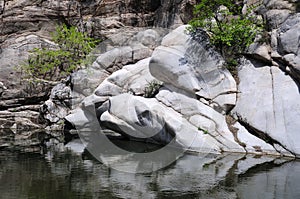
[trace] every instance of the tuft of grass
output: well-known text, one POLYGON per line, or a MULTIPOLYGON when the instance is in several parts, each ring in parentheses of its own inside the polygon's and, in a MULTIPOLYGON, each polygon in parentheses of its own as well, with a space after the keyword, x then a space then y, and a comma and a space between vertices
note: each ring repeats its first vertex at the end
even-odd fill
POLYGON ((155 97, 156 94, 158 94, 159 90, 162 86, 162 83, 161 83, 156 80, 152 80, 154 81, 149 82, 147 86, 145 87, 144 96, 146 98, 151 98, 155 97))
POLYGON ((206 134, 204 135, 209 134, 208 130, 204 129, 200 127, 198 127, 198 130, 203 132, 203 134, 206 134))

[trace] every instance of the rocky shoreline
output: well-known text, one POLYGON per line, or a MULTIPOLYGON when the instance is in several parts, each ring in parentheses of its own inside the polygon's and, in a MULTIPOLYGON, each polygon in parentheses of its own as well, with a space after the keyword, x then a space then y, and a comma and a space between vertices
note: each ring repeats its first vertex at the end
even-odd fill
MULTIPOLYGON (((130 1, 124 10, 120 9, 122 2, 116 1, 93 1, 93 6, 78 2, 70 7, 69 1, 64 1, 59 4, 43 2, 25 5, 17 1, 0 1, 1 19, 7 29, 1 31, 0 96, 0 129, 9 129, 11 135, 24 131, 32 132, 21 139, 25 140, 36 135, 32 129, 43 129, 49 137, 55 137, 63 142, 65 130, 69 130, 72 125, 80 129, 94 119, 100 122, 102 130, 112 130, 129 139, 138 139, 142 141, 163 144, 173 141, 179 146, 191 151, 219 153, 227 152, 250 153, 261 155, 270 155, 300 157, 300 147, 297 142, 300 138, 297 132, 300 128, 300 97, 299 93, 300 61, 299 46, 300 14, 297 10, 296 1, 264 1, 257 11, 267 20, 268 26, 266 41, 258 39, 250 47, 237 70, 238 82, 224 66, 224 60, 214 48, 210 45, 206 34, 191 35, 187 34, 185 24, 191 17, 188 11, 195 2, 189 1, 174 2, 169 1, 162 5, 147 0, 141 4, 145 8, 137 13, 130 10, 135 7, 134 1, 130 1), (49 24, 53 23, 51 17, 58 21, 62 18, 71 24, 85 29, 95 37, 106 37, 94 53, 95 60, 91 66, 76 72, 63 82, 50 84, 40 84, 35 88, 31 88, 19 79, 20 74, 12 68, 27 57, 28 51, 36 47, 56 45, 48 40, 49 24), (37 30, 29 29, 36 26, 33 21, 25 28, 18 27, 13 21, 23 22, 21 13, 11 16, 11 12, 20 9, 17 5, 23 5, 26 13, 33 9, 40 10, 32 19, 38 21, 41 28, 37 30), (165 11, 171 6, 175 10, 165 11), (146 27, 156 25, 163 28, 146 27), (60 14, 52 12, 60 9, 60 14)), ((6 146, 6 138, 0 144, 1 148, 6 146)), ((253 4, 251 1, 244 1, 245 5, 253 4)))

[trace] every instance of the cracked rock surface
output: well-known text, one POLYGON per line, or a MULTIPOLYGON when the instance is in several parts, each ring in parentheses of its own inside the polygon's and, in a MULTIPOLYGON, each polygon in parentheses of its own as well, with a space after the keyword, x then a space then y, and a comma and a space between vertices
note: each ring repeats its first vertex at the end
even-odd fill
MULTIPOLYGON (((249 61, 245 61, 244 68, 240 70, 239 76, 242 82, 238 88, 235 81, 229 72, 223 66, 224 61, 214 50, 210 49, 204 35, 198 35, 198 39, 194 39, 184 32, 186 26, 182 26, 167 34, 162 40, 161 45, 154 50, 151 57, 142 60, 134 64, 124 66, 104 79, 91 95, 84 99, 80 107, 65 118, 70 122, 84 128, 91 122, 92 116, 100 122, 102 128, 112 130, 130 139, 162 144, 175 142, 176 146, 185 148, 191 151, 216 153, 231 152, 293 156, 294 152, 284 142, 278 141, 269 143, 265 137, 254 134, 249 128, 245 128, 244 120, 228 122, 227 117, 228 105, 234 106, 239 103, 232 112, 239 116, 238 120, 243 117, 239 113, 239 109, 246 108, 241 111, 247 114, 252 109, 254 113, 266 115, 261 107, 261 111, 253 110, 252 106, 259 107, 260 103, 264 106, 270 102, 260 99, 269 96, 270 100, 274 98, 272 90, 274 86, 277 92, 275 98, 281 94, 282 88, 279 84, 273 83, 283 81, 291 84, 289 88, 294 92, 293 81, 276 67, 267 67, 255 68, 249 61), (142 98, 149 81, 160 81, 163 85, 152 99, 142 98), (253 98, 256 90, 260 86, 267 89, 257 93, 261 95, 257 103, 253 98), (253 85, 253 91, 249 87, 253 85), (223 101, 220 96, 224 96, 223 101), (254 73, 252 77, 250 72, 254 73), (96 110, 96 114, 92 112, 96 110)), ((260 124, 257 128, 261 130, 265 125, 263 118, 258 115, 255 117, 260 124)), ((113 60, 122 60, 125 56, 121 53, 113 53, 113 60)), ((98 60, 104 60, 102 55, 95 61, 102 70, 108 69, 98 60)), ((109 65, 119 65, 123 62, 109 62, 109 65)), ((267 138, 272 137, 272 141, 277 139, 269 133, 267 138)), ((283 102, 279 100, 276 104, 283 102)))
POLYGON ((280 143, 285 148, 289 151, 297 155, 300 153, 300 148, 296 141, 300 139, 298 132, 300 115, 300 100, 299 89, 297 85, 290 76, 287 75, 277 67, 272 66, 256 67, 250 62, 248 62, 241 67, 239 71, 240 83, 237 104, 233 111, 237 118, 245 122, 255 129, 258 129, 280 143))

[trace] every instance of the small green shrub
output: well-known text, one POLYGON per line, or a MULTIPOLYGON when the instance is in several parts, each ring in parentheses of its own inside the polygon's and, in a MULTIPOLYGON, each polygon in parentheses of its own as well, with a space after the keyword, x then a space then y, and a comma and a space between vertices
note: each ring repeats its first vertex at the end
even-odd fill
POLYGON ((237 63, 232 60, 237 60, 239 57, 254 40, 257 34, 261 33, 263 29, 263 22, 259 20, 254 16, 250 14, 254 8, 249 9, 247 14, 243 15, 241 12, 241 7, 233 0, 217 0, 213 1, 209 0, 202 0, 201 3, 197 4, 194 9, 194 18, 189 22, 190 26, 187 31, 193 32, 197 32, 197 29, 201 28, 205 29, 210 37, 211 43, 216 46, 217 50, 221 53, 227 62, 227 66, 236 67, 237 63), (221 9, 221 5, 226 6, 221 9))
POLYGON ((147 86, 145 87, 144 96, 146 98, 151 98, 155 97, 156 94, 158 94, 159 90, 162 86, 163 85, 159 82, 155 80, 154 80, 150 82, 149 82, 147 86))
POLYGON ((204 129, 200 127, 198 127, 198 130, 203 132, 203 134, 206 134, 204 135, 209 134, 208 130, 204 129))
POLYGON ((22 67, 22 69, 29 78, 37 79, 52 80, 59 80, 63 77, 69 74, 80 67, 80 65, 84 64, 87 56, 92 50, 97 45, 98 41, 92 38, 88 37, 86 33, 79 32, 76 27, 67 27, 66 25, 62 25, 57 27, 55 32, 51 34, 53 41, 58 45, 58 49, 45 49, 47 48, 39 49, 37 48, 32 51, 26 63, 22 67))
POLYGON ((90 37, 85 33, 83 33, 77 30, 77 28, 73 26, 69 28, 65 25, 61 25, 63 26, 59 26, 56 28, 56 32, 52 33, 52 37, 54 42, 58 44, 60 49, 64 51, 69 51, 67 52, 73 53, 74 58, 78 59, 82 59, 86 57, 96 45, 99 41, 90 37))

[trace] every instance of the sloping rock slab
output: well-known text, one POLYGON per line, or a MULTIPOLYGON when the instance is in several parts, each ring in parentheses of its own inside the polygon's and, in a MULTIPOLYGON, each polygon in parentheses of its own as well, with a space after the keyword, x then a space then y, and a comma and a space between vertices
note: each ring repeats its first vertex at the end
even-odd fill
POLYGON ((266 136, 261 135, 275 144, 280 145, 287 150, 299 157, 300 157, 300 148, 298 142, 300 135, 298 132, 300 128, 300 96, 298 87, 291 77, 285 74, 277 67, 270 67, 268 66, 257 68, 249 62, 247 62, 240 68, 239 73, 240 83, 239 88, 240 92, 238 96, 237 104, 233 111, 237 118, 242 121, 255 131, 268 135, 266 136))
POLYGON ((228 97, 229 101, 219 100, 215 101, 213 100, 221 95, 236 93, 237 90, 235 81, 227 69, 224 68, 224 61, 220 55, 209 46, 208 38, 206 34, 202 32, 195 36, 188 35, 186 30, 187 26, 181 26, 176 29, 163 38, 162 45, 154 50, 149 66, 151 74, 156 78, 161 81, 172 86, 190 93, 196 94, 199 98, 203 98, 209 100, 213 103, 217 104, 217 110, 221 110, 228 111, 235 104, 236 96, 232 97, 228 97))

